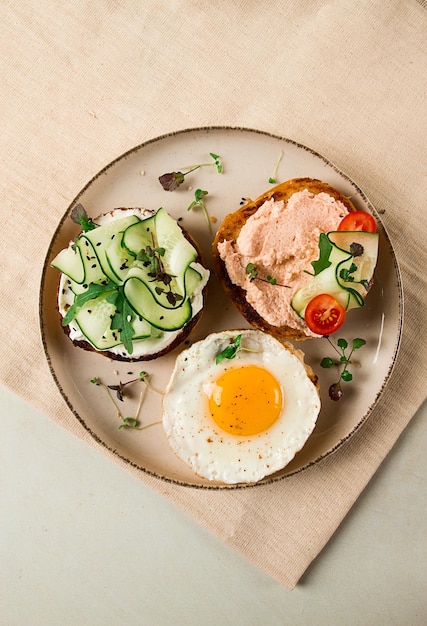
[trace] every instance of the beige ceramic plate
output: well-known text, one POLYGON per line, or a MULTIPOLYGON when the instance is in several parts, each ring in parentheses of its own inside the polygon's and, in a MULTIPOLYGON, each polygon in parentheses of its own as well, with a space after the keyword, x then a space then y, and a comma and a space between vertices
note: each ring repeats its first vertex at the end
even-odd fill
MULTIPOLYGON (((202 246, 207 264, 210 268, 210 245, 214 234, 209 232, 201 212, 186 212, 197 187, 208 190, 209 194, 205 199, 209 211, 219 225, 226 214, 237 209, 245 196, 255 198, 270 187, 269 180, 279 155, 284 151, 277 173, 277 182, 296 177, 318 178, 332 185, 351 198, 356 207, 373 213, 379 225, 380 251, 374 286, 363 309, 351 313, 339 335, 347 338, 362 337, 368 342, 357 354, 361 366, 353 370, 354 381, 345 385, 345 397, 337 404, 328 398, 328 388, 336 377, 336 371, 322 369, 319 364, 323 356, 333 356, 333 352, 325 339, 303 342, 306 360, 320 377, 322 406, 316 428, 305 446, 284 470, 260 483, 270 482, 303 470, 332 452, 345 442, 368 417, 384 388, 396 359, 401 336, 403 299, 399 270, 391 244, 378 215, 360 189, 331 163, 312 150, 287 139, 248 129, 220 127, 185 130, 157 138, 136 147, 114 161, 97 174, 74 199, 54 234, 44 267, 40 298, 41 329, 47 358, 55 382, 74 415, 100 444, 137 468, 162 479, 196 487, 223 487, 196 476, 171 452, 160 423, 143 431, 119 430, 119 421, 103 390, 89 381, 97 376, 108 384, 129 380, 143 370, 150 374, 153 384, 164 390, 179 349, 158 360, 133 364, 116 362, 74 347, 62 330, 56 309, 58 274, 49 264, 53 257, 77 235, 78 228, 68 217, 76 202, 81 202, 92 217, 117 207, 144 206, 153 209, 163 206, 174 218, 182 218, 182 224, 202 246), (164 192, 158 181, 159 175, 196 163, 210 161, 209 152, 221 155, 225 168, 220 176, 214 167, 203 168, 189 175, 184 184, 175 192, 164 192)), ((247 324, 227 299, 216 279, 212 275, 204 317, 190 338, 193 342, 215 331, 231 328, 246 328, 247 324)), ((161 418, 161 396, 149 391, 145 397, 142 412, 143 423, 158 422, 161 418)), ((134 385, 132 398, 127 399, 122 407, 127 417, 135 412, 140 386, 134 385)))

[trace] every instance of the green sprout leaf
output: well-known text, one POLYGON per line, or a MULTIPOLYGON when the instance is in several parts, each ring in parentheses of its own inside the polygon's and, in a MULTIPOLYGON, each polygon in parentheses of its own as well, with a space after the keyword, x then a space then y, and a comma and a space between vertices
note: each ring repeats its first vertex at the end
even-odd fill
POLYGON ((364 339, 360 338, 354 338, 352 344, 353 350, 354 350, 358 349, 366 345, 366 341, 364 339))
POLYGON ((223 167, 220 156, 212 152, 208 154, 213 158, 213 162, 194 164, 181 169, 185 171, 177 171, 169 172, 160 176, 158 179, 160 183, 165 191, 174 191, 183 183, 187 175, 202 167, 215 166, 218 173, 223 173, 223 167))
POLYGON ((84 232, 92 230, 98 227, 97 226, 90 217, 89 218, 85 209, 82 204, 77 204, 73 209, 70 216, 73 222, 79 224, 84 232))
POLYGON ((138 428, 138 420, 135 418, 129 417, 125 417, 127 418, 124 418, 122 423, 119 427, 119 431, 120 430, 124 428, 130 428, 134 429, 138 428))
POLYGON ((347 340, 343 338, 338 339, 335 346, 329 336, 325 337, 337 353, 339 355, 339 359, 333 359, 330 357, 324 357, 320 363, 321 367, 328 369, 334 366, 341 368, 338 380, 329 386, 329 396, 332 400, 337 401, 343 397, 344 393, 339 381, 350 382, 353 380, 353 376, 348 368, 352 363, 351 358, 355 350, 357 350, 366 345, 366 340, 359 338, 352 339, 352 346, 348 355, 346 352, 349 345, 347 340))
POLYGON ((247 274, 250 281, 251 282, 256 279, 260 281, 268 283, 274 286, 277 285, 277 286, 289 288, 289 286, 278 283, 276 278, 268 274, 265 279, 259 276, 258 269, 254 263, 250 262, 245 266, 245 273, 247 274))
POLYGON ((275 184, 277 180, 277 176, 278 168, 283 157, 284 152, 282 150, 279 155, 275 163, 272 174, 267 181, 271 184, 275 184))
POLYGON ((212 152, 209 152, 210 156, 214 159, 214 163, 217 169, 218 174, 223 172, 223 167, 220 156, 212 152))
POLYGON ((163 396, 163 393, 148 382, 149 376, 147 372, 141 372, 138 377, 124 382, 121 381, 117 384, 112 384, 108 385, 103 383, 98 377, 94 377, 89 381, 104 390, 115 409, 117 416, 120 420, 119 430, 124 429, 144 430, 161 422, 153 422, 143 426, 140 425, 139 417, 141 412, 144 396, 144 390, 149 389, 163 396), (144 387, 140 394, 139 400, 135 415, 131 417, 124 417, 119 406, 113 396, 111 391, 115 391, 118 401, 125 402, 125 388, 136 383, 143 383, 144 387))
POLYGON ((249 279, 251 282, 257 277, 258 271, 256 267, 253 263, 252 264, 251 262, 246 265, 245 272, 249 277, 249 279))
POLYGON ((241 342, 242 340, 242 334, 238 334, 234 339, 232 343, 231 343, 218 354, 215 361, 217 365, 225 359, 234 359, 239 351, 241 350, 255 353, 259 353, 260 351, 243 346, 241 342))
POLYGON ((79 308, 91 300, 96 298, 102 294, 117 289, 117 284, 111 281, 107 281, 104 283, 91 283, 85 291, 77 295, 73 303, 68 310, 62 321, 62 326, 67 326, 74 318, 79 308))
POLYGON ((204 200, 204 196, 208 195, 208 191, 197 188, 194 194, 195 199, 191 202, 187 209, 189 211, 197 207, 201 208, 206 220, 208 227, 211 228, 211 222, 204 200))

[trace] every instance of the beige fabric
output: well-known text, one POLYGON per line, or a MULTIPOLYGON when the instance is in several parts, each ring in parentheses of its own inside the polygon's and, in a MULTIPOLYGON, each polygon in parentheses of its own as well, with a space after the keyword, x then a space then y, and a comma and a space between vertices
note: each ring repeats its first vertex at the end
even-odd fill
POLYGON ((43 354, 38 327, 38 292, 44 256, 56 226, 74 196, 95 173, 116 156, 150 138, 176 129, 212 125, 248 126, 288 137, 323 153, 359 184, 380 212, 393 242, 402 270, 406 301, 405 332, 396 370, 376 410, 348 444, 320 464, 296 476, 261 489, 226 492, 212 492, 176 487, 134 472, 143 483, 168 498, 228 544, 291 589, 334 532, 424 398, 427 357, 426 333, 426 122, 427 12, 414 0, 317 0, 206 2, 194 0, 98 2, 46 0, 3 0, 0 7, 1 39, 1 233, 1 381, 61 425, 92 443, 65 405, 52 380, 43 354))

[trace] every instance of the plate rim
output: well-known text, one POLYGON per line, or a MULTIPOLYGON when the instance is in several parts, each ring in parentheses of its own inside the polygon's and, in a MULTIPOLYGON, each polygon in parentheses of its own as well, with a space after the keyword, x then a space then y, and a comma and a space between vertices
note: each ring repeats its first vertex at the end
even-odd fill
POLYGON ((146 140, 127 150, 109 162, 94 175, 80 190, 66 209, 53 233, 43 262, 40 282, 38 307, 39 327, 44 353, 52 377, 64 401, 74 416, 94 441, 126 464, 143 473, 158 480, 182 487, 217 491, 225 489, 245 489, 269 485, 297 475, 318 464, 341 448, 367 421, 385 390, 396 364, 400 350, 404 323, 404 296, 402 276, 396 253, 386 228, 373 204, 358 184, 333 162, 312 148, 295 140, 267 131, 243 126, 215 125, 190 127, 164 133, 146 140), (44 321, 45 290, 46 274, 53 248, 65 222, 69 216, 70 212, 83 194, 92 186, 95 181, 118 163, 148 146, 157 142, 188 133, 207 132, 210 131, 225 131, 253 133, 288 143, 308 152, 321 160, 354 187, 381 225, 385 241, 392 259, 398 293, 398 325, 392 357, 382 383, 369 407, 351 431, 328 450, 302 466, 287 473, 268 476, 258 482, 230 484, 217 483, 213 484, 191 483, 155 472, 133 461, 111 446, 92 430, 75 408, 65 392, 54 368, 49 350, 44 321))

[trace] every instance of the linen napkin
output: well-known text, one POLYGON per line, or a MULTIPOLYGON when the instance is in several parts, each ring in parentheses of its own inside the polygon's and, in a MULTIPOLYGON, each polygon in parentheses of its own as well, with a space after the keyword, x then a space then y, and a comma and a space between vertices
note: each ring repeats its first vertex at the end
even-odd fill
POLYGON ((400 262, 405 295, 405 325, 399 358, 389 384, 370 417, 346 444, 321 462, 292 477, 255 489, 209 491, 180 487, 148 476, 109 455, 148 487, 166 497, 225 542, 289 589, 295 586, 305 570, 324 547, 424 399, 427 357, 426 298, 426 153, 427 121, 425 80, 427 13, 417 1, 322 0, 259 3, 252 0, 210 3, 193 0, 107 2, 89 4, 81 0, 68 5, 50 0, 4 1, 0 8, 3 35, 1 39, 1 229, 1 382, 90 445, 96 445, 66 406, 50 375, 39 335, 38 300, 43 261, 56 226, 77 192, 108 162, 144 141, 177 129, 214 125, 254 127, 308 145, 331 160, 363 189, 381 215, 400 262))

